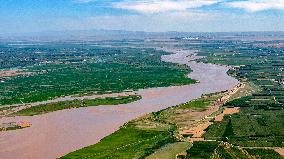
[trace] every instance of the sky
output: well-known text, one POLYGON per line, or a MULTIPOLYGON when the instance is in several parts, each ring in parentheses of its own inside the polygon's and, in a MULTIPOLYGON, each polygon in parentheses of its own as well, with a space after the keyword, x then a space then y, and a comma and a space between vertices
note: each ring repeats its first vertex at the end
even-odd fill
POLYGON ((171 31, 198 32, 219 32, 242 31, 284 31, 284 0, 0 0, 0 34, 11 33, 20 33, 50 31, 79 30, 90 30, 94 29, 115 30, 144 31, 158 32, 171 31))

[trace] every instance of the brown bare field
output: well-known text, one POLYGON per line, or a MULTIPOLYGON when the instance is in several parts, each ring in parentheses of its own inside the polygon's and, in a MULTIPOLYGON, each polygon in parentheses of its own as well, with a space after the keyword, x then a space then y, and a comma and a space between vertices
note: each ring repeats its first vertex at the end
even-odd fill
POLYGON ((3 70, 1 71, 0 72, 0 76, 3 77, 8 77, 15 76, 19 74, 19 71, 17 70, 3 70))
POLYGON ((239 112, 240 110, 240 108, 239 107, 235 107, 233 108, 225 108, 222 113, 218 115, 215 117, 215 121, 222 121, 225 115, 231 115, 239 112))
POLYGON ((205 122, 196 126, 197 127, 193 127, 188 130, 186 130, 180 131, 180 134, 191 134, 193 135, 192 138, 201 138, 202 136, 205 132, 204 130, 213 123, 208 121, 206 122, 205 122))
POLYGON ((240 91, 239 90, 243 88, 245 86, 242 84, 240 84, 236 86, 231 90, 230 90, 225 93, 220 93, 221 97, 220 97, 204 111, 199 112, 193 110, 189 110, 187 115, 190 116, 191 120, 183 123, 187 123, 187 126, 180 128, 179 134, 184 136, 185 135, 192 135, 189 139, 190 142, 198 141, 202 141, 204 140, 202 137, 205 132, 205 129, 209 127, 213 122, 209 121, 214 118, 215 121, 222 121, 224 116, 225 115, 234 114, 239 112, 239 108, 235 107, 236 108, 225 108, 221 113, 217 115, 212 115, 217 112, 218 112, 219 108, 226 102, 230 99, 232 95, 236 95, 234 94, 240 91))
POLYGON ((282 156, 284 156, 284 148, 275 148, 274 150, 282 156))
POLYGON ((255 93, 261 90, 260 89, 260 88, 254 84, 249 82, 244 82, 240 83, 238 88, 235 93, 232 94, 228 100, 233 100, 237 98, 239 98, 245 96, 252 95, 250 94, 255 93))
POLYGON ((23 70, 0 70, 0 77, 6 77, 6 78, 20 75, 24 75, 28 76, 34 74, 31 72, 26 72, 23 70))

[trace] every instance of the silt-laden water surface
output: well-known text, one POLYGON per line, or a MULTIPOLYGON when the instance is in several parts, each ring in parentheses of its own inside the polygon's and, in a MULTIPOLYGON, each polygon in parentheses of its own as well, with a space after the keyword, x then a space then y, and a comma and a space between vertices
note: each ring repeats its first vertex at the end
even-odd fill
POLYGON ((19 121, 31 121, 32 127, 14 131, 0 132, 0 156, 4 159, 53 159, 87 146, 97 143, 103 138, 118 130, 120 126, 129 121, 145 114, 163 109, 195 99, 205 94, 223 91, 233 88, 239 81, 227 75, 228 67, 210 64, 198 63, 190 60, 196 58, 193 51, 175 51, 175 54, 167 55, 162 56, 162 60, 169 62, 184 64, 190 66, 193 71, 188 76, 200 82, 190 85, 159 88, 153 88, 136 91, 142 96, 142 99, 132 103, 113 106, 101 106, 81 108, 58 111, 42 115, 27 117, 0 118, 0 122, 19 121))

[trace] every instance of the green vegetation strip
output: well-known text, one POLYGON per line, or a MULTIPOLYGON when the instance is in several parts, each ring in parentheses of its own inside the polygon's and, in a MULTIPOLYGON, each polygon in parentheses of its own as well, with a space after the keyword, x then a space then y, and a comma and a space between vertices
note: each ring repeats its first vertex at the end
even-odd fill
MULTIPOLYGON (((225 116, 226 120, 222 121, 221 124, 215 123, 209 127, 208 133, 204 136, 208 139, 208 134, 217 133, 217 135, 212 139, 218 141, 194 142, 192 149, 189 142, 188 144, 181 142, 181 138, 177 134, 177 128, 182 125, 180 119, 185 115, 179 111, 186 111, 186 109, 193 109, 202 110, 220 96, 220 94, 211 94, 190 102, 156 112, 132 121, 126 124, 117 131, 109 136, 102 139, 99 143, 70 153, 60 158, 64 159, 85 158, 95 159, 106 158, 122 158, 126 159, 141 158, 148 158, 161 157, 166 155, 174 157, 178 153, 186 150, 187 154, 186 156, 180 155, 180 157, 191 159, 206 159, 212 158, 216 159, 229 158, 238 158, 242 159, 249 158, 264 158, 269 155, 276 159, 281 159, 280 155, 273 151, 267 150, 253 150, 256 151, 262 151, 257 154, 237 146, 231 145, 230 143, 235 135, 236 124, 240 132, 247 129, 246 126, 253 122, 244 120, 242 123, 236 123, 237 119, 232 119, 225 116)), ((262 125, 266 122, 258 120, 262 125)), ((190 115, 189 118, 182 118, 185 120, 190 120, 190 115)), ((236 118, 234 114, 232 118, 236 118)), ((266 110, 261 113, 267 112, 266 110)), ((249 128, 247 131, 251 131, 249 128)), ((246 136, 244 140, 247 140, 246 136)))
POLYGON ((67 109, 75 108, 92 106, 105 105, 113 105, 124 104, 136 101, 141 99, 141 96, 137 95, 132 95, 130 96, 108 97, 106 98, 89 99, 81 100, 66 101, 60 102, 47 104, 36 106, 21 110, 12 114, 12 115, 19 116, 29 116, 43 114, 51 112, 60 110, 67 109))
POLYGON ((209 105, 213 103, 213 101, 217 98, 211 97, 213 98, 202 98, 191 101, 181 105, 180 106, 181 109, 185 109, 196 108, 194 109, 202 111, 206 110, 206 109, 209 105))
POLYGON ((177 128, 182 124, 180 119, 185 115, 179 111, 187 112, 186 108, 187 109, 192 109, 203 110, 221 95, 217 94, 210 94, 199 99, 192 101, 163 110, 156 112, 150 114, 140 118, 132 121, 128 123, 117 131, 109 136, 103 139, 98 143, 94 145, 76 151, 66 155, 61 159, 84 158, 120 158, 127 159, 151 157, 162 156, 169 155, 174 157, 178 153, 184 151, 192 145, 190 143, 178 142, 180 141, 177 136, 177 128), (170 148, 175 150, 166 151, 170 148), (155 155, 152 154, 155 152, 155 155))
POLYGON ((173 126, 165 124, 158 129, 151 127, 152 128, 142 125, 140 125, 139 120, 129 122, 129 123, 122 127, 117 131, 109 136, 104 138, 100 142, 96 144, 82 149, 71 153, 61 158, 62 159, 84 158, 88 159, 101 158, 103 159, 108 158, 120 158, 127 159, 140 158, 144 158, 149 155, 153 153, 157 149, 167 144, 175 142, 175 138, 173 136, 173 132, 175 129, 173 126))

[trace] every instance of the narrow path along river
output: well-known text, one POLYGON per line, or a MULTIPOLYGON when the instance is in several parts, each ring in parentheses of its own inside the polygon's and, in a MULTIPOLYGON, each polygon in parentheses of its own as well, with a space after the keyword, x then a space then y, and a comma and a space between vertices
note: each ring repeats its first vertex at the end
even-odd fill
POLYGON ((0 118, 0 122, 19 121, 31 121, 32 127, 14 131, 0 132, 0 158, 11 159, 54 159, 70 152, 96 143, 101 139, 117 130, 125 123, 133 119, 148 113, 161 110, 174 105, 180 104, 199 97, 203 94, 218 92, 230 89, 239 83, 237 80, 227 75, 228 67, 221 66, 210 64, 198 63, 189 60, 196 58, 193 51, 175 51, 175 54, 162 56, 162 60, 169 62, 184 64, 189 65, 193 71, 188 77, 199 81, 199 83, 190 85, 159 88, 153 88, 136 91, 142 96, 142 99, 132 103, 113 106, 101 106, 64 110, 37 116, 27 117, 0 118))

